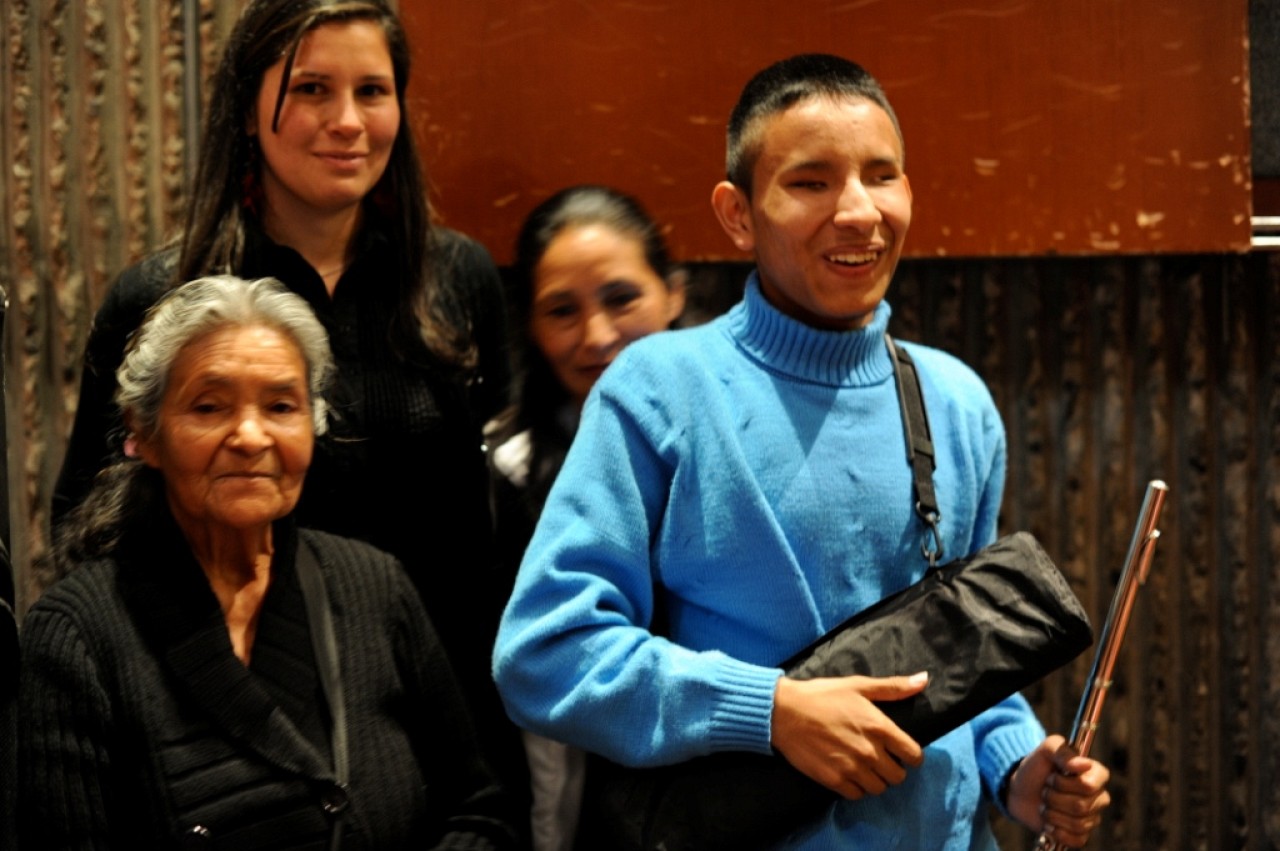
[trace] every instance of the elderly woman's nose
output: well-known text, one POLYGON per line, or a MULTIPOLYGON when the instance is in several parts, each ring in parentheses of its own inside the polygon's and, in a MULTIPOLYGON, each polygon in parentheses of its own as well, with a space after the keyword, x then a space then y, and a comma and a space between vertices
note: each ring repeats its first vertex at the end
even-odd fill
POLYGON ((236 446, 247 451, 255 451, 270 445, 271 438, 263 420, 262 413, 255 408, 242 411, 237 419, 231 438, 232 443, 236 446))

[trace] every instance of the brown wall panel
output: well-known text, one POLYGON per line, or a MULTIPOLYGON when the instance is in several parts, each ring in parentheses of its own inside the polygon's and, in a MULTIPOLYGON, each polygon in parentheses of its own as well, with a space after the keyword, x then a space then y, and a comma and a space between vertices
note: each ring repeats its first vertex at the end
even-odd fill
POLYGON ((973 0, 962 5, 936 0, 744 0, 736 3, 545 0, 530 4, 471 0, 402 4, 418 63, 410 93, 439 208, 447 221, 483 240, 505 261, 519 220, 540 198, 572 182, 606 182, 635 193, 669 226, 673 249, 683 259, 734 257, 708 210, 709 190, 723 172, 723 128, 738 91, 752 73, 776 58, 803 51, 839 52, 866 65, 885 85, 904 125, 917 209, 908 255, 1004 255, 1245 250, 1248 246, 1250 205, 1246 0, 1065 0, 1048 4, 1019 0, 973 0))

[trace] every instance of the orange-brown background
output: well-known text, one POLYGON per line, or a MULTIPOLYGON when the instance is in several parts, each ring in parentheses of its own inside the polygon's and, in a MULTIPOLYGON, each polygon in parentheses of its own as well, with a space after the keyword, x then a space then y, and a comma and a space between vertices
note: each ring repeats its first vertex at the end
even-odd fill
POLYGON ((736 257, 713 220, 706 198, 723 171, 724 125, 738 93, 752 72, 780 57, 806 51, 837 52, 864 64, 882 81, 902 120, 917 207, 907 254, 975 256, 1246 250, 1250 234, 1247 7, 1243 2, 1171 2, 1167 0, 973 0, 958 5, 920 0, 742 0, 732 3, 697 0, 541 0, 535 3, 477 0, 465 3, 401 3, 416 56, 410 97, 439 208, 447 222, 481 239, 505 263, 520 219, 540 198, 572 182, 604 182, 635 193, 669 226, 671 247, 684 260, 736 257))

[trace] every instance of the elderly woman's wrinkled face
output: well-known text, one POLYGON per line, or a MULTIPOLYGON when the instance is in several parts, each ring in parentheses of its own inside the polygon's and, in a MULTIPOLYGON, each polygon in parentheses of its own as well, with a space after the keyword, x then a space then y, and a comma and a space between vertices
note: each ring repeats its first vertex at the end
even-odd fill
POLYGON ((263 527, 290 512, 296 505, 312 455, 314 436, 306 366, 296 344, 281 332, 265 326, 231 326, 212 331, 186 345, 173 363, 154 434, 139 437, 138 450, 144 462, 162 472, 170 505, 183 532, 245 530, 263 527))

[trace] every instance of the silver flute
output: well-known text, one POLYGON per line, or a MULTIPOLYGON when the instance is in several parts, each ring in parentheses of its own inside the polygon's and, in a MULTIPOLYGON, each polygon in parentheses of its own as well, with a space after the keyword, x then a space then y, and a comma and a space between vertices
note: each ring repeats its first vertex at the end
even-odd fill
MULTIPOLYGON (((1088 756, 1097 731, 1103 705, 1112 681, 1112 676, 1127 629, 1139 586, 1145 583, 1160 533, 1156 525, 1170 488, 1161 480, 1152 480, 1148 484, 1138 522, 1129 548, 1124 567, 1099 639, 1091 671, 1072 727, 1071 744, 1080 755, 1088 756)), ((1065 847, 1042 832, 1037 843, 1037 851, 1062 851, 1065 847)))

